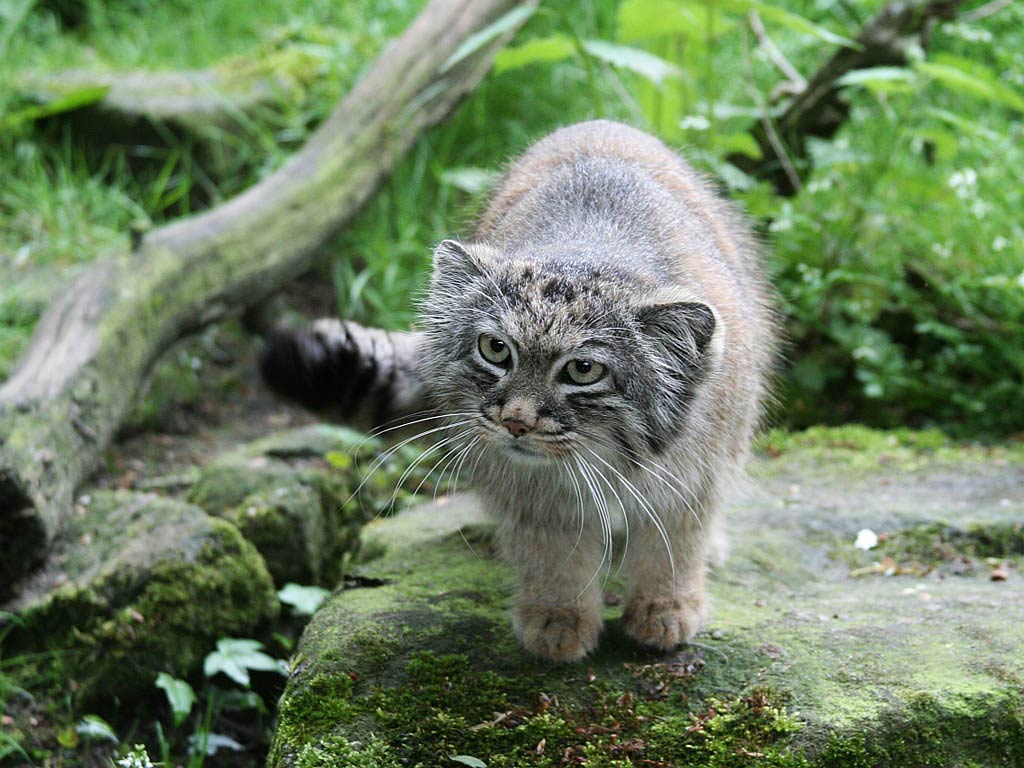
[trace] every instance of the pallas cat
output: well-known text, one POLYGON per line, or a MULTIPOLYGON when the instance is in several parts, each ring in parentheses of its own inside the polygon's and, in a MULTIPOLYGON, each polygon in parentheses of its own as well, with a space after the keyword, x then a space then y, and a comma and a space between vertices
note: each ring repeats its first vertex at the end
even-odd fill
POLYGON ((535 655, 564 662, 579 659, 596 647, 602 624, 602 585, 611 565, 613 528, 627 534, 621 564, 629 584, 622 623, 627 633, 644 646, 667 650, 694 637, 706 615, 705 576, 724 496, 740 475, 763 407, 776 347, 775 310, 757 246, 744 219, 674 152, 652 136, 620 123, 597 121, 568 126, 542 139, 511 164, 467 239, 438 244, 419 322, 411 333, 393 333, 332 319, 319 320, 309 331, 280 333, 268 344, 261 366, 270 386, 313 409, 369 427, 403 416, 435 439, 435 447, 467 475, 496 527, 498 546, 517 574, 512 625, 523 646, 535 655))

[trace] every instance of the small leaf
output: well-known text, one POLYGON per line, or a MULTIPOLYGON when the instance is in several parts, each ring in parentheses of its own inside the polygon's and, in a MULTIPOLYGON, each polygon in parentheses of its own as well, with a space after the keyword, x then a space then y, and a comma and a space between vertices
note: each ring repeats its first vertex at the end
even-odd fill
POLYGON ((315 586, 305 586, 293 583, 288 583, 278 593, 278 597, 281 602, 291 606, 294 611, 301 615, 313 615, 330 594, 329 590, 315 586))
POLYGON ((842 86, 855 85, 861 85, 870 83, 899 81, 913 83, 917 78, 915 72, 905 67, 880 66, 849 71, 837 80, 837 84, 842 86))
POLYGON ((669 35, 684 34, 697 30, 703 33, 703 28, 694 14, 677 0, 625 0, 618 8, 618 36, 623 42, 630 43, 669 35))
POLYGON ((486 763, 475 757, 464 755, 453 755, 449 758, 454 762, 474 768, 487 768, 486 763))
POLYGON ((192 755, 202 751, 208 756, 212 756, 222 749, 229 749, 236 752, 244 751, 245 748, 237 741, 225 735, 209 732, 202 732, 191 735, 189 739, 190 746, 189 750, 192 755))
POLYGON ((115 743, 119 743, 119 738, 109 724, 97 715, 86 715, 76 726, 76 732, 82 737, 88 740, 101 739, 105 739, 115 743))
POLYGON ((863 46, 853 40, 833 32, 828 29, 817 24, 804 17, 780 7, 755 0, 725 0, 724 7, 730 10, 741 12, 757 11, 765 19, 804 35, 814 37, 828 43, 862 51, 863 46))
POLYGON ((70 727, 59 730, 57 734, 57 742, 63 747, 70 749, 76 749, 79 745, 81 741, 80 736, 74 728, 70 727))
POLYGON ((991 141, 998 141, 1005 140, 1005 137, 994 131, 962 116, 937 108, 929 107, 924 110, 926 114, 962 130, 971 135, 991 141))
POLYGON ((353 463, 353 459, 350 453, 338 451, 328 451, 325 455, 325 460, 333 467, 337 469, 348 469, 353 463))
POLYGON ((45 103, 19 109, 7 114, 2 120, 3 128, 14 128, 21 124, 65 113, 89 106, 102 100, 110 90, 110 86, 89 86, 77 89, 45 103))
POLYGON ((573 41, 565 35, 557 34, 548 37, 536 38, 518 46, 505 48, 495 57, 495 72, 498 74, 536 63, 551 63, 564 60, 576 55, 576 47, 573 41))
POLYGON ((763 155, 762 148, 750 133, 743 131, 729 134, 721 134, 714 137, 715 146, 720 148, 727 154, 737 153, 745 155, 754 159, 760 159, 763 155))
POLYGON ((510 11, 483 29, 467 38, 440 67, 440 73, 444 73, 488 44, 495 39, 515 29, 527 20, 535 12, 536 6, 520 6, 510 11))
POLYGON ((982 98, 991 102, 998 103, 1024 113, 1024 96, 1002 82, 992 70, 977 63, 946 56, 931 62, 916 62, 914 66, 916 70, 930 77, 950 90, 982 98))
POLYGON ((498 174, 487 169, 472 167, 458 167, 445 170, 440 177, 440 181, 445 185, 454 187, 468 194, 479 194, 487 191, 497 182, 498 174))
POLYGON ((191 686, 186 681, 174 678, 162 671, 157 677, 155 685, 164 691, 172 711, 175 726, 180 726, 188 716, 197 700, 196 696, 191 686))
POLYGON ((208 677, 212 677, 219 673, 222 673, 247 689, 250 685, 249 670, 264 671, 274 671, 284 674, 281 662, 262 652, 262 644, 257 641, 248 639, 220 639, 217 644, 217 649, 204 659, 204 674, 208 677))
POLYGON ((616 44, 601 40, 587 40, 583 42, 583 49, 589 54, 612 65, 630 70, 648 79, 656 85, 660 85, 664 79, 671 77, 678 78, 682 76, 682 70, 672 63, 641 49, 616 44))

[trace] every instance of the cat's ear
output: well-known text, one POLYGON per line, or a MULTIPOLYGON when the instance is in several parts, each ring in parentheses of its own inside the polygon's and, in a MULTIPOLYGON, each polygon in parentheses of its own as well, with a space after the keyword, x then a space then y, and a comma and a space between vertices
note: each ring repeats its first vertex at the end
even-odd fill
POLYGON ((697 302, 678 302, 644 307, 638 311, 637 316, 643 331, 671 355, 688 368, 696 366, 704 356, 713 336, 716 325, 715 313, 708 305, 697 302))
POLYGON ((434 274, 447 282, 460 282, 470 278, 480 276, 483 272, 483 268, 479 260, 472 255, 466 247, 457 241, 450 239, 446 239, 437 246, 433 254, 434 274))

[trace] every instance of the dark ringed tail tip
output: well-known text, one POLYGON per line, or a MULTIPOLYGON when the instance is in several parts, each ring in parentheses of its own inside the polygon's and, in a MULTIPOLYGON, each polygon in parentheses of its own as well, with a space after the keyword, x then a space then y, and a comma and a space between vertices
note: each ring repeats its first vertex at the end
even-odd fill
POLYGON ((321 410, 332 405, 332 394, 337 391, 338 372, 322 342, 313 334, 303 331, 279 331, 271 333, 260 356, 259 367, 263 380, 275 393, 292 400, 312 410, 321 410))

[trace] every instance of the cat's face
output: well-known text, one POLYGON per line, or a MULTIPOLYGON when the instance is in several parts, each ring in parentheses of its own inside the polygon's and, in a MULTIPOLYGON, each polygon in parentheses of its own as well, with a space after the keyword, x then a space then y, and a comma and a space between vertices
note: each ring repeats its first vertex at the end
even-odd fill
POLYGON ((704 372, 708 346, 715 327, 714 315, 706 305, 694 303, 649 304, 654 286, 642 286, 613 268, 595 269, 591 263, 568 259, 520 260, 487 250, 446 241, 437 250, 434 275, 424 309, 423 324, 429 341, 425 363, 439 406, 459 424, 454 431, 505 457, 528 464, 621 453, 636 456, 657 453, 679 433, 688 400, 704 372))

